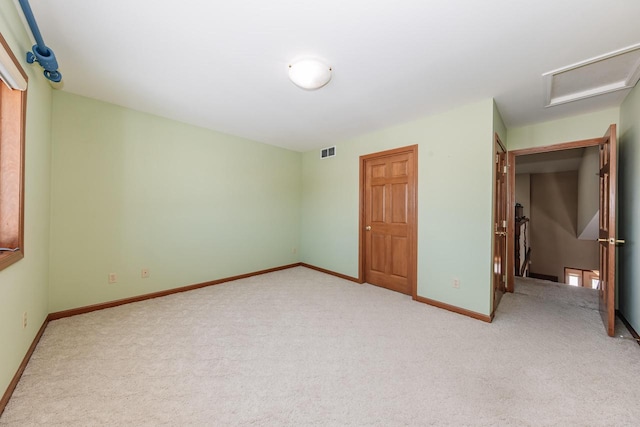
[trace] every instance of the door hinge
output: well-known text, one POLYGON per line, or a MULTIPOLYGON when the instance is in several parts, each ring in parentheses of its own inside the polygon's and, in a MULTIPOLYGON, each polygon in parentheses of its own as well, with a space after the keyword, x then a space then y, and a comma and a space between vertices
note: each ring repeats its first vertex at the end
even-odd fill
POLYGON ((502 227, 505 228, 507 227, 507 220, 503 220, 502 223, 502 227))
POLYGON ((507 164, 506 166, 505 164, 503 167, 503 174, 507 174, 508 168, 507 164))

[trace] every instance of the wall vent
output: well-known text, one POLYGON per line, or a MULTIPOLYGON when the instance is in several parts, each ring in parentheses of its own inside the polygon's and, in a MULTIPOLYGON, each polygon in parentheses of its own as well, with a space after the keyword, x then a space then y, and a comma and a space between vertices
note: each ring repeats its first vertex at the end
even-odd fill
POLYGON ((336 147, 335 146, 331 147, 325 148, 321 150, 321 157, 322 159, 335 156, 336 154, 336 147))

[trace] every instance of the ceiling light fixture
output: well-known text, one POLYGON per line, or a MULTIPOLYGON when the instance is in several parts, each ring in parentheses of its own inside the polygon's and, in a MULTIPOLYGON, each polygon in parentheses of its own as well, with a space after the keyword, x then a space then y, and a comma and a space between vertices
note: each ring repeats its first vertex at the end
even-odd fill
POLYGON ((324 86, 330 81, 332 74, 332 68, 321 61, 316 59, 303 59, 294 62, 289 65, 289 77, 292 82, 299 87, 306 90, 315 90, 324 86))

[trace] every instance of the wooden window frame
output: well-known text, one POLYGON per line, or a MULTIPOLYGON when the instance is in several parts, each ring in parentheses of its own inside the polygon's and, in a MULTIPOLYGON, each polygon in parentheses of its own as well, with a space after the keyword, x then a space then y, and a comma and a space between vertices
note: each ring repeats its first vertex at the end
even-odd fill
POLYGON ((583 278, 583 270, 581 269, 577 269, 568 267, 564 267, 564 283, 568 285, 569 285, 568 278, 571 275, 576 276, 578 279, 579 283, 578 283, 577 287, 584 287, 583 278))
MULTIPOLYGON (((27 92, 9 88, 4 82, 0 81, 0 247, 19 248, 15 251, 0 251, 0 271, 24 258, 24 188, 26 110, 27 92)), ((2 35, 0 33, 0 43, 12 60, 15 66, 27 82, 27 76, 2 35)))
POLYGON ((580 281, 579 287, 584 287, 590 289, 597 289, 592 287, 592 279, 599 279, 599 270, 587 270, 576 268, 564 267, 565 280, 565 284, 568 284, 567 279, 568 275, 572 274, 579 277, 580 281), (588 284, 588 286, 585 285, 588 284))

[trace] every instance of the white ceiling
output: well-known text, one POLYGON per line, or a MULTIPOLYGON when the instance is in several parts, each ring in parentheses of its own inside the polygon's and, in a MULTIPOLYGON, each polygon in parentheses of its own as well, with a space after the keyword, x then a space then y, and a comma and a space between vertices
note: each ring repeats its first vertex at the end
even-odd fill
POLYGON ((494 96, 508 128, 619 105, 629 90, 544 109, 543 73, 639 43, 640 0, 486 0, 268 0, 213 1, 209 0, 58 0, 30 0, 46 44, 55 51, 63 77, 63 90, 200 126, 299 151, 328 146, 343 139, 494 96), (334 69, 333 79, 325 88, 311 92, 300 90, 287 79, 287 66, 294 58, 308 55, 324 58, 334 69))

